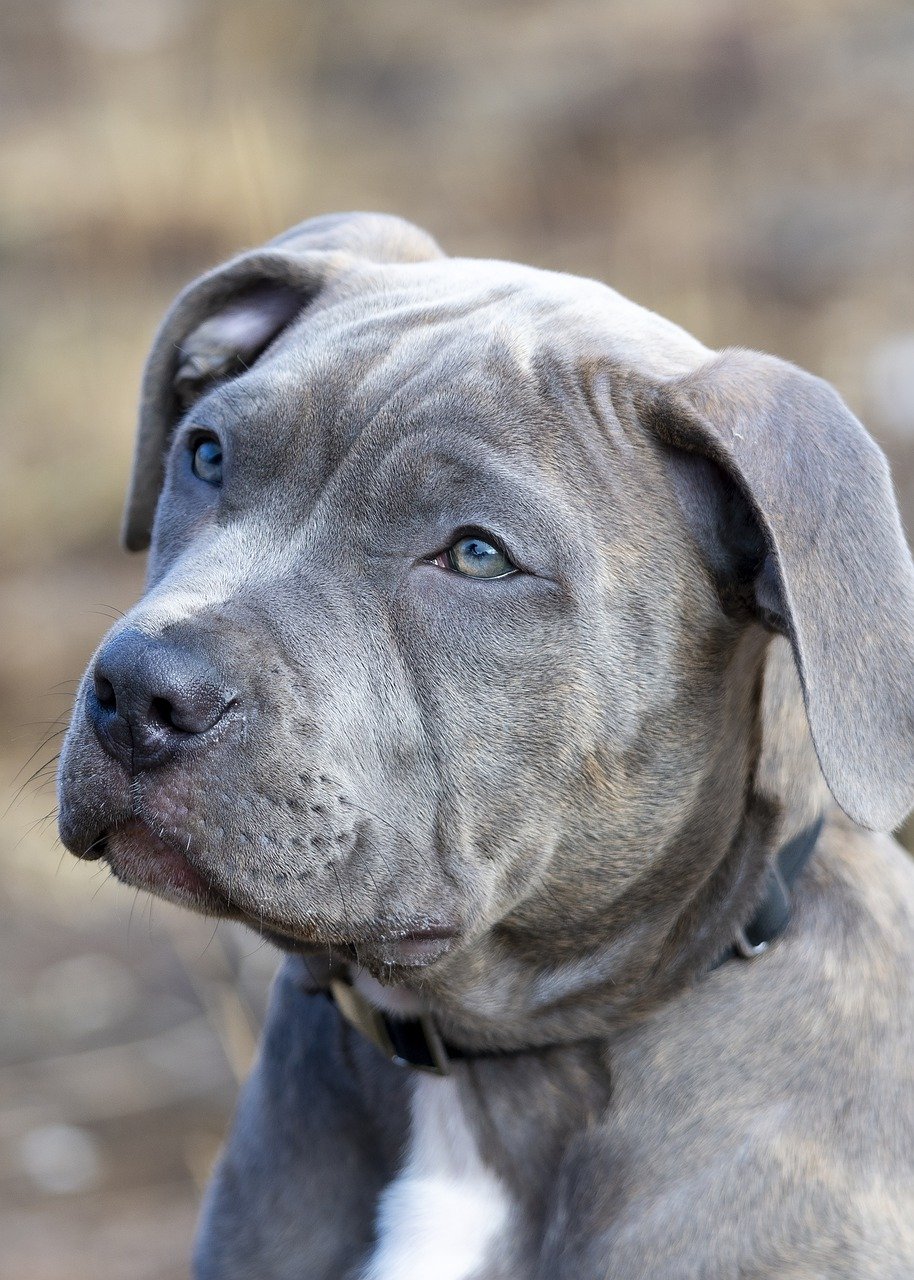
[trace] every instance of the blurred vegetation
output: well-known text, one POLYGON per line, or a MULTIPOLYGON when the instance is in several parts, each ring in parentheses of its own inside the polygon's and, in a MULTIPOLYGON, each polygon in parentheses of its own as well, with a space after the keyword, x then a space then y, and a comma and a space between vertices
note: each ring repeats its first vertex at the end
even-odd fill
POLYGON ((19 782, 53 755, 55 738, 24 763, 65 711, 76 678, 111 615, 141 590, 142 565, 115 548, 140 372, 151 334, 174 291, 203 268, 312 214, 342 208, 390 209, 427 226, 450 252, 519 259, 597 276, 686 326, 712 346, 749 345, 780 353, 833 380, 891 452, 908 520, 914 513, 914 152, 914 8, 902 0, 567 0, 561 5, 532 0, 259 0, 6 0, 0 13, 0 731, 0 769, 12 799, 0 829, 0 948, 5 974, 0 1031, 0 1279, 183 1276, 196 1196, 249 1056, 272 959, 251 940, 182 915, 107 886, 55 849, 47 771, 17 794, 19 782))

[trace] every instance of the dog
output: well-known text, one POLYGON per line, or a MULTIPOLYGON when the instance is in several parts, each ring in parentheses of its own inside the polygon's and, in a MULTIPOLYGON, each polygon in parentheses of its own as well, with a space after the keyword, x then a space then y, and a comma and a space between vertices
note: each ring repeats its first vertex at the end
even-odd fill
POLYGON ((452 259, 415 226, 384 214, 319 217, 199 278, 178 297, 156 338, 143 381, 140 430, 123 537, 131 550, 150 549, 147 591, 96 651, 80 688, 59 771, 60 836, 79 857, 106 858, 116 878, 210 915, 243 921, 284 950, 260 1053, 204 1203, 194 1262, 198 1280, 711 1280, 914 1276, 914 869, 889 835, 914 803, 914 576, 884 456, 829 385, 777 358, 738 349, 718 353, 599 283, 501 262, 452 259))

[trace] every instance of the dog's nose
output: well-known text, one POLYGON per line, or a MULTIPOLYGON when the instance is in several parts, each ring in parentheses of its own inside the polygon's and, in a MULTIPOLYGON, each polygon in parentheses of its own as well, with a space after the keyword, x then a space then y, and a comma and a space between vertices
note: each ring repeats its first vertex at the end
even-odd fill
POLYGON ((105 751, 133 773, 168 761, 191 742, 197 742, 214 728, 238 699, 234 691, 227 689, 216 667, 208 658, 187 644, 147 636, 130 628, 116 635, 101 651, 94 666, 92 683, 87 692, 86 711, 105 751))

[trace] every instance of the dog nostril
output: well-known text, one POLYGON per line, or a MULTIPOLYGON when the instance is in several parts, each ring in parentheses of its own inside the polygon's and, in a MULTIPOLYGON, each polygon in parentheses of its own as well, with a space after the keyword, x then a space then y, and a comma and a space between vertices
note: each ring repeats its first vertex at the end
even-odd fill
POLYGON ((149 702, 146 717, 148 723, 170 733, 191 736, 203 734, 215 724, 239 702, 237 697, 226 700, 217 695, 211 697, 204 691, 197 697, 177 697, 173 699, 161 695, 152 697, 149 702))
POLYGON ((183 728, 175 720, 175 707, 170 701, 162 697, 153 697, 149 705, 149 720, 162 727, 174 730, 183 728))
POLYGON ((134 774, 171 760, 191 739, 204 737, 240 700, 239 694, 224 684, 222 673, 198 646, 154 638, 128 628, 110 639, 101 653, 85 701, 85 712, 105 751, 134 774))
POLYGON ((100 705, 104 710, 111 711, 115 711, 117 706, 117 701, 114 688, 110 681, 103 676, 96 673, 94 680, 94 685, 96 696, 100 705))

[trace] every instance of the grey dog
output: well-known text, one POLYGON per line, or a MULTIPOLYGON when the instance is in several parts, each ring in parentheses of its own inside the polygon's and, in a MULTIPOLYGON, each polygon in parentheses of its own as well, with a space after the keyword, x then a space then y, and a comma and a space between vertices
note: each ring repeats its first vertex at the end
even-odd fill
POLYGON ((887 835, 914 802, 914 576, 883 455, 829 385, 778 359, 737 349, 717 353, 599 283, 498 262, 448 259, 426 234, 391 216, 359 214, 314 219, 192 283, 167 315, 148 362, 125 536, 129 548, 151 547, 147 592, 100 646, 81 687, 59 771, 62 840, 81 857, 106 857, 116 877, 204 912, 247 922, 286 949, 259 1058, 205 1202, 195 1261, 199 1280, 711 1280, 914 1276, 914 869, 887 835))

